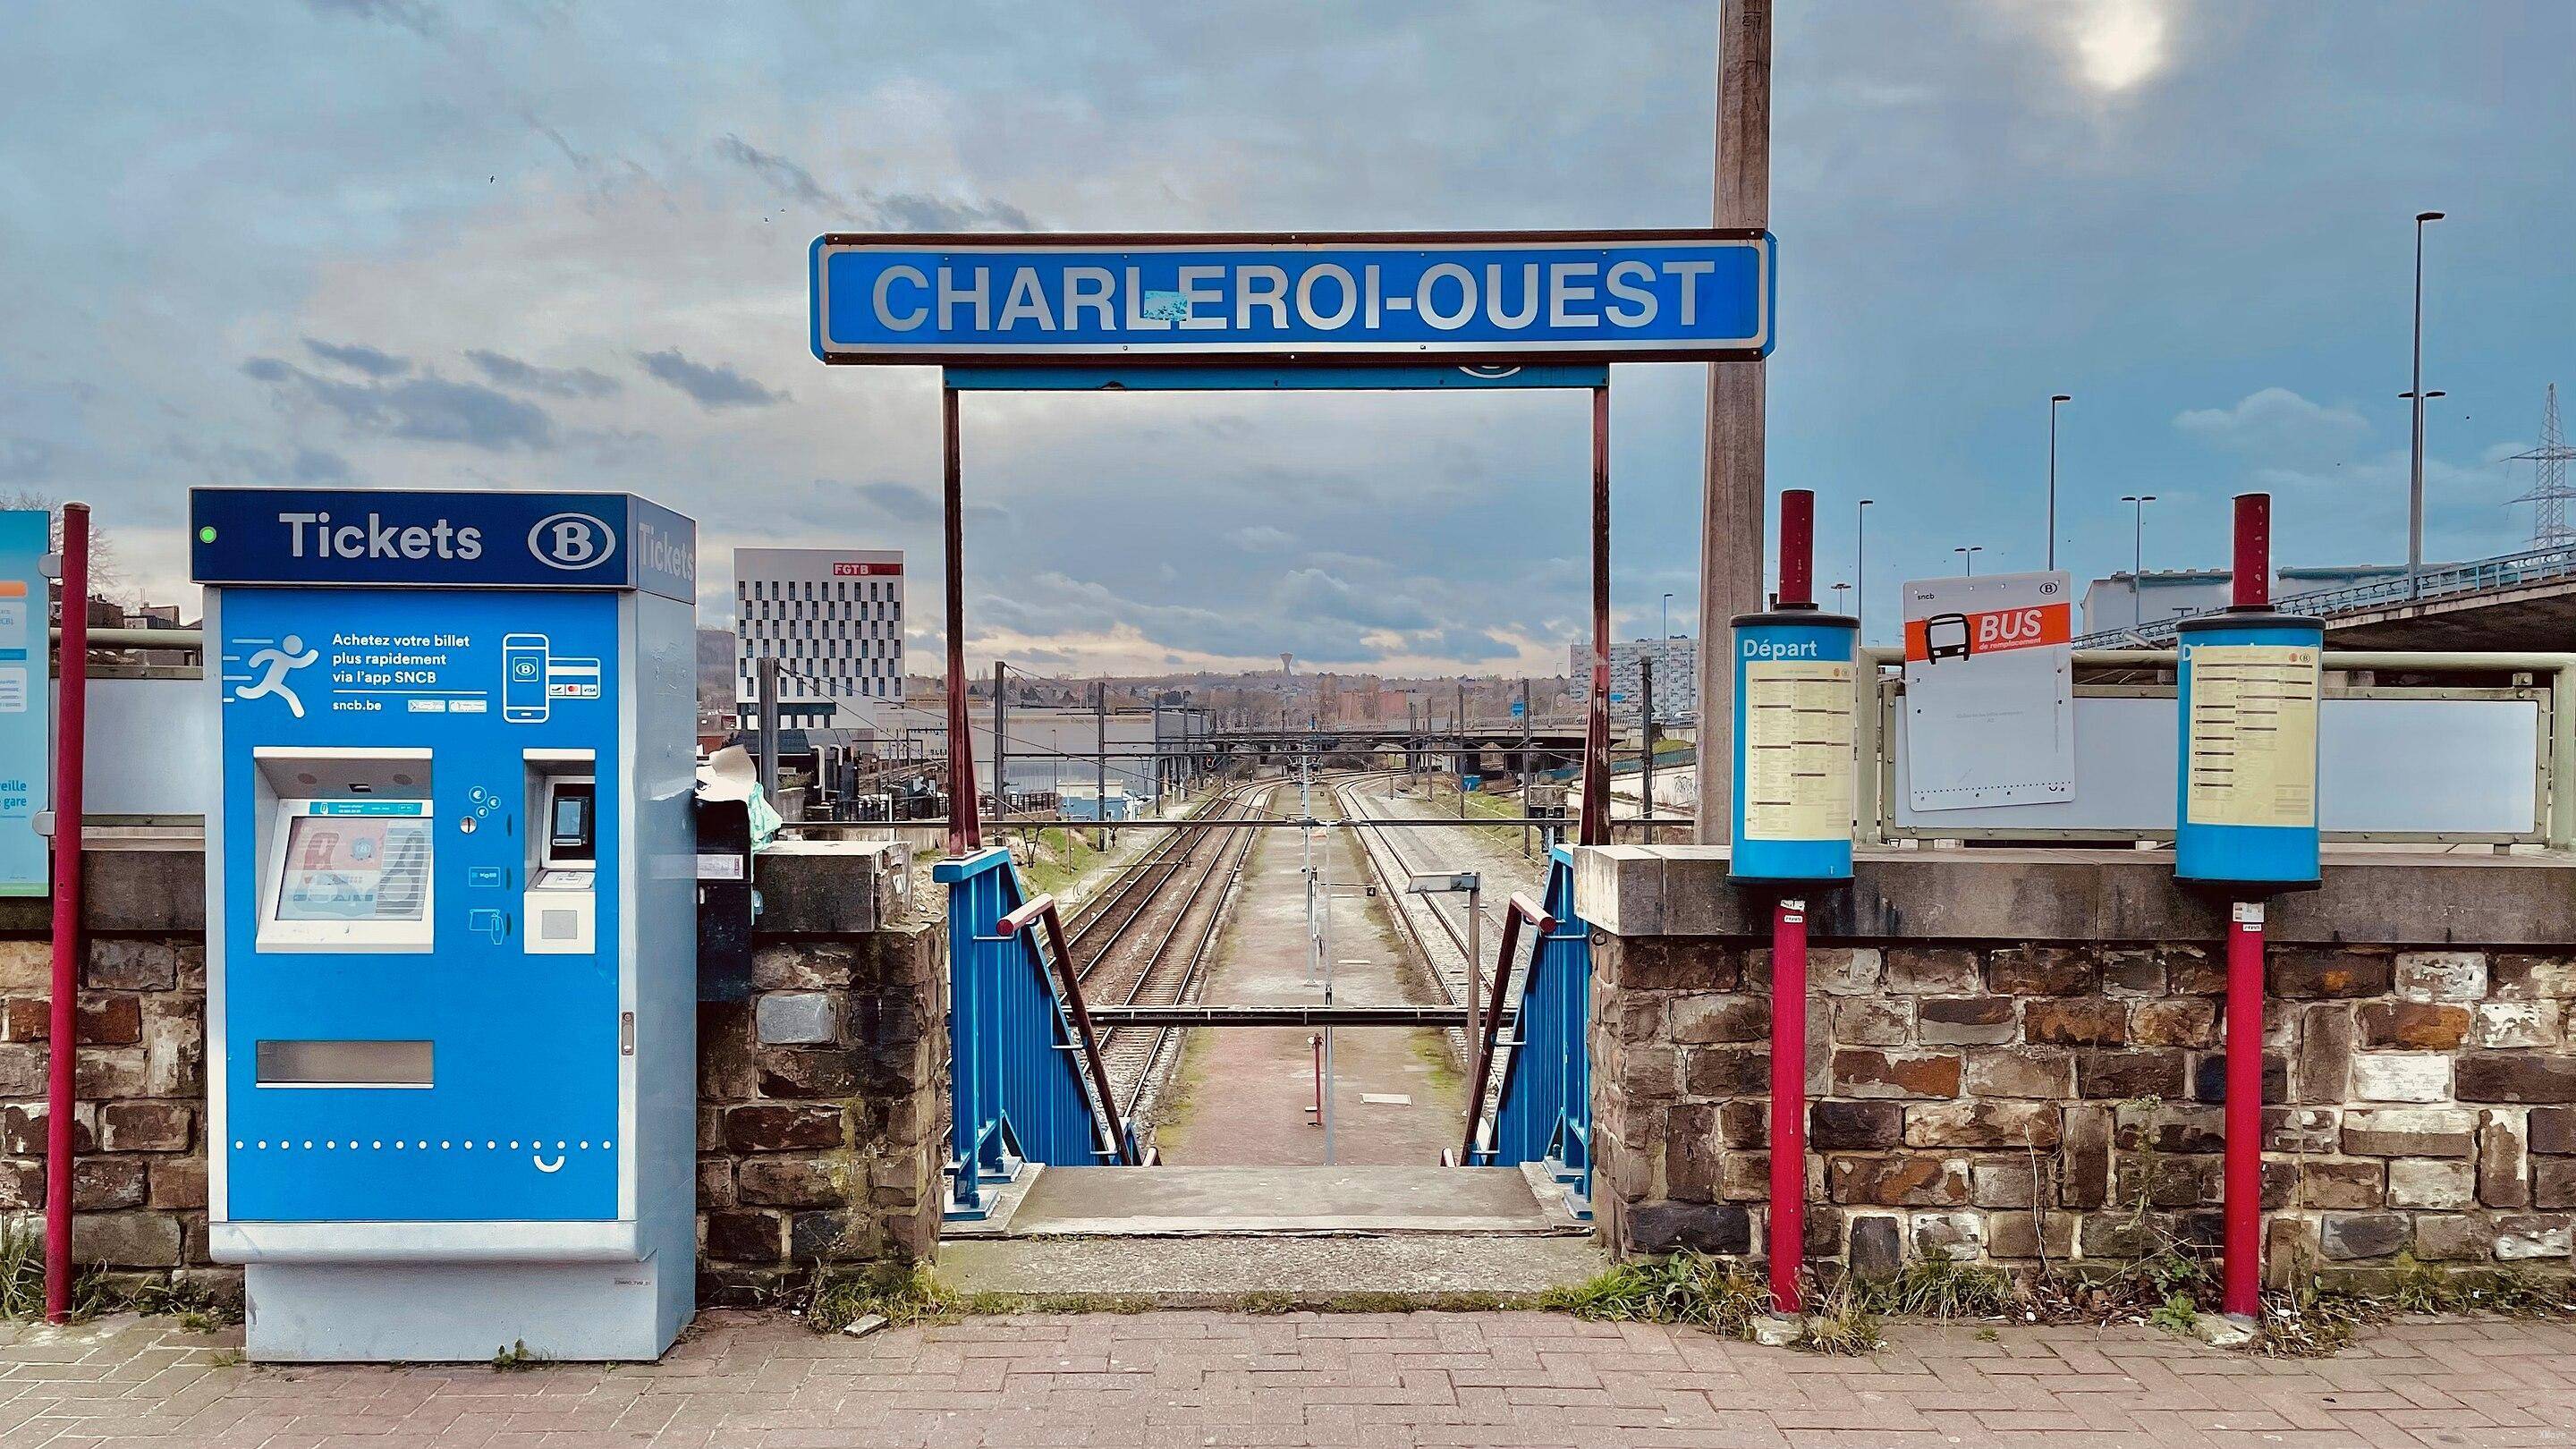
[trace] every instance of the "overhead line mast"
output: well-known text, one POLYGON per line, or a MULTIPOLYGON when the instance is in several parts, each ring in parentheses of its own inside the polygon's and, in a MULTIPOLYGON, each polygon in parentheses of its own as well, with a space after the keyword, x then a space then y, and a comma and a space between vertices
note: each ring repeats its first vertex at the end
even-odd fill
POLYGON ((2538 447, 2508 457, 2504 462, 2527 461, 2534 464, 2534 480, 2531 490, 2511 501, 2535 505, 2533 541, 2536 548, 2561 547, 2576 543, 2576 531, 2568 523, 2567 503, 2576 497, 2567 482, 2567 464, 2576 458, 2576 448, 2567 444, 2562 429, 2555 384, 2547 386, 2543 425, 2538 447))

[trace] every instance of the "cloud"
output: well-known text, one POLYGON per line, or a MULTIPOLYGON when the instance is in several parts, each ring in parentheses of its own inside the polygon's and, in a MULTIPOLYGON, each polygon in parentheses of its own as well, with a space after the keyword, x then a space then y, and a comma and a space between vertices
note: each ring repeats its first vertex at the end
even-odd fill
POLYGON ((1378 629, 1417 630, 1433 627, 1434 621, 1420 602, 1404 595, 1354 588, 1339 577, 1319 569, 1297 569, 1285 575, 1277 594, 1281 609, 1378 629))
POLYGON ((1283 552, 1293 547, 1296 542, 1295 536, 1283 530, 1267 525, 1254 525, 1232 531, 1226 536, 1245 552, 1262 553, 1283 552))
POLYGON ((1471 663, 1481 663, 1515 656, 1519 651, 1489 631, 1477 628, 1451 627, 1439 630, 1417 641, 1414 652, 1471 663))
POLYGON ((383 382, 353 383, 317 375, 275 358, 257 357, 244 362, 241 370, 253 379, 271 384, 283 396, 320 407, 357 432, 408 441, 456 444, 492 452, 553 449, 559 441, 551 416, 537 406, 484 386, 427 375, 383 382))
POLYGON ((398 376, 410 371, 413 365, 410 359, 390 354, 362 344, 333 344, 306 336, 303 343, 314 355, 325 361, 379 379, 398 376))
POLYGON ((298 448, 291 460, 288 471, 295 482, 310 485, 343 484, 353 481, 354 474, 346 459, 327 451, 309 448, 298 448))
POLYGON ((561 398, 606 398, 620 393, 623 386, 617 379, 588 368, 557 369, 539 366, 508 355, 481 349, 470 349, 464 355, 489 381, 518 391, 561 398))
POLYGON ((839 200, 823 187, 805 167, 781 155, 761 150, 733 134, 728 134, 715 141, 713 149, 719 158, 745 168, 784 194, 817 207, 837 206, 839 200))
POLYGON ((32 483, 43 479, 51 473, 56 449, 42 439, 27 437, 0 438, 0 482, 15 484, 32 483))
POLYGON ((724 365, 700 364, 687 359, 676 347, 655 352, 635 354, 638 362, 654 377, 678 389, 709 410, 740 406, 763 407, 786 401, 789 395, 782 391, 774 391, 724 365))
POLYGON ((901 521, 918 522, 938 518, 942 510, 941 502, 926 490, 898 482, 880 481, 855 486, 854 491, 889 515, 901 521))
POLYGON ((2287 388, 2269 387, 2248 395, 2232 407, 2188 410, 2176 415, 2173 426, 2186 434, 2234 451, 2268 455, 2332 453, 2342 455, 2369 432, 2369 422, 2351 408, 2320 405, 2287 388))
POLYGON ((318 14, 389 24, 424 36, 431 35, 441 17, 428 0, 303 0, 307 7, 318 14))
POLYGON ((987 198, 947 198, 918 193, 862 193, 861 200, 873 212, 883 229, 897 231, 953 232, 1001 230, 1034 231, 1038 225, 1028 212, 1010 203, 987 198))
POLYGON ((781 194, 813 208, 840 213, 856 211, 856 225, 882 230, 943 232, 1036 229, 1037 222, 1025 210, 1008 202, 976 196, 943 196, 917 191, 881 192, 864 188, 847 197, 822 184, 813 171, 788 156, 758 147, 729 132, 712 143, 716 157, 750 172, 781 194))

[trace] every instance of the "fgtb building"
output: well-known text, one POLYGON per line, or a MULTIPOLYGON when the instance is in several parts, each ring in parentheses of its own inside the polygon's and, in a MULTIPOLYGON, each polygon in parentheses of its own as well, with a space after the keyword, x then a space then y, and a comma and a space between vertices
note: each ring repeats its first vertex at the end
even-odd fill
POLYGON ((789 728, 857 724, 848 710, 836 721, 834 701, 856 704, 856 712, 873 720, 878 702, 900 706, 904 695, 905 651, 904 556, 900 550, 738 548, 733 554, 736 583, 736 692, 739 717, 748 724, 756 715, 759 658, 772 657, 780 662, 780 725, 789 728))

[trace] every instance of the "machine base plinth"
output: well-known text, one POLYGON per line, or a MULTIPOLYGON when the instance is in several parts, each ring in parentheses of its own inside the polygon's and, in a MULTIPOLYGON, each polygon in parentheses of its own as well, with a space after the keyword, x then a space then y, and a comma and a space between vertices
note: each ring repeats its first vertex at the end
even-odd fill
POLYGON ((257 1263, 246 1267, 246 1355, 259 1362, 488 1362, 500 1356, 567 1361, 651 1361, 661 1356, 693 1313, 692 1265, 681 1265, 682 1283, 666 1283, 658 1259, 640 1262, 436 1264, 257 1263))

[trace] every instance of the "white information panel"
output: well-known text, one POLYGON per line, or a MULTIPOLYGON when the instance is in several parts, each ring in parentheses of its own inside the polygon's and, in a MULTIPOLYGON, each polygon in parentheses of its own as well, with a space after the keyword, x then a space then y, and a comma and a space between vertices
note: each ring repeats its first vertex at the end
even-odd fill
POLYGON ((2062 571, 1908 581, 1904 586, 1906 703, 1900 731, 1917 766, 1907 784, 1907 803, 1916 811, 1958 811, 1983 807, 2071 801, 2077 792, 2071 652, 2070 577, 2062 571))
MULTIPOLYGON (((2318 713, 2318 825, 2331 835, 2537 837, 2540 824, 2538 753, 2543 719, 2541 703, 2533 698, 2421 699, 2328 697, 2318 713)), ((2076 796, 2068 802, 1925 812, 1910 805, 1911 744, 1898 730, 1891 825, 1900 833, 1918 835, 2066 832, 2148 838, 2170 836, 2176 821, 2177 704, 2166 696, 2077 698, 2076 796)))
POLYGON ((2315 828, 2320 649, 2307 645, 2201 644, 2189 651, 2192 686, 2191 749, 2186 805, 2191 824, 2315 828))
POLYGON ((1853 816, 1855 666, 1846 660, 1754 660, 1745 664, 1746 770, 1744 828, 1748 839, 1785 841, 1844 839, 1853 816))

